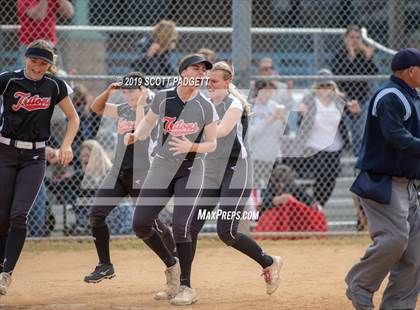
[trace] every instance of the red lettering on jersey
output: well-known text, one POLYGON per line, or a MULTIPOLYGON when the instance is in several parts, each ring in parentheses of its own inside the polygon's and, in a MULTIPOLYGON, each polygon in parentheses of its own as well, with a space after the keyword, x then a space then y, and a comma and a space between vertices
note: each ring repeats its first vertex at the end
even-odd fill
POLYGON ((14 97, 15 98, 19 98, 16 104, 12 105, 12 110, 17 111, 20 109, 24 109, 30 112, 31 111, 44 109, 48 109, 50 105, 51 98, 49 97, 42 98, 38 96, 40 95, 31 96, 31 93, 15 92, 14 97))
POLYGON ((164 134, 170 134, 173 136, 180 136, 193 134, 198 132, 199 131, 199 127, 197 123, 196 122, 190 123, 185 123, 184 120, 178 120, 177 122, 175 117, 164 117, 163 119, 164 123, 163 130, 164 134))
POLYGON ((118 124, 118 134, 122 135, 126 133, 131 132, 135 130, 135 121, 130 121, 123 119, 119 119, 118 124))

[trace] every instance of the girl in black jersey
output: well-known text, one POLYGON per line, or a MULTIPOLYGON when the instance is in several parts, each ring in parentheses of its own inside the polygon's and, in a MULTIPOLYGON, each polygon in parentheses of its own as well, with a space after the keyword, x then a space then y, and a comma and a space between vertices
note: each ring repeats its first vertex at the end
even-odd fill
POLYGON ((50 44, 43 40, 37 40, 28 46, 25 53, 25 69, 12 72, 6 72, 0 75, 0 93, 3 103, 0 110, 0 262, 4 262, 0 266, 0 295, 5 295, 11 282, 11 275, 19 257, 25 241, 27 215, 36 197, 44 177, 46 160, 45 151, 46 143, 50 136, 50 122, 55 106, 59 105, 68 119, 67 129, 59 151, 60 163, 65 166, 69 164, 73 157, 71 145, 78 129, 79 123, 79 118, 68 95, 68 87, 64 81, 56 77, 46 73, 53 62, 53 50, 50 44))
POLYGON ((167 279, 167 286, 165 290, 155 295, 155 299, 171 299, 180 291, 180 271, 181 279, 190 277, 188 273, 192 258, 192 251, 189 227, 204 180, 204 165, 203 160, 204 154, 213 151, 216 147, 216 123, 217 117, 213 105, 199 91, 201 80, 205 78, 206 71, 213 66, 201 55, 193 54, 185 57, 181 60, 178 70, 182 80, 179 86, 158 92, 153 101, 151 108, 134 133, 126 136, 127 144, 138 139, 143 140, 147 138, 151 130, 155 127, 157 121, 159 131, 155 157, 142 188, 138 199, 133 221, 133 228, 136 234, 157 254, 167 267, 165 274, 167 279), (153 222, 172 196, 174 196, 173 230, 179 261, 167 250, 153 226, 153 222))
MULTIPOLYGON (((217 127, 217 149, 206 156, 205 163, 206 170, 203 190, 195 213, 192 219, 190 228, 192 241, 193 257, 196 249, 197 236, 204 224, 207 213, 212 211, 219 204, 219 216, 217 220, 217 232, 219 237, 223 242, 250 257, 262 267, 266 283, 266 292, 271 295, 277 289, 279 282, 279 272, 282 264, 281 257, 266 255, 256 242, 246 235, 238 232, 238 227, 243 210, 250 195, 252 184, 252 169, 245 138, 248 125, 249 105, 232 84, 233 74, 231 67, 225 62, 214 63, 212 70, 208 74, 208 82, 207 87, 209 96, 221 120, 217 127)), ((190 288, 182 290, 173 300, 174 304, 181 305, 187 305, 197 301, 197 296, 194 289, 190 288)), ((187 280, 185 285, 191 286, 187 280)))
MULTIPOLYGON (((112 117, 118 120, 117 130, 118 134, 118 140, 114 164, 97 193, 91 210, 90 219, 95 245, 99 259, 99 263, 93 272, 85 277, 84 281, 88 283, 97 283, 105 279, 110 279, 115 276, 114 269, 110 259, 109 242, 110 235, 105 219, 118 204, 122 198, 128 195, 133 198, 137 198, 150 165, 149 156, 149 139, 126 146, 123 141, 125 133, 131 133, 144 116, 144 112, 147 111, 154 95, 149 89, 143 86, 129 89, 123 87, 121 83, 111 83, 103 93, 96 98, 91 107, 93 112, 112 117), (112 90, 121 89, 126 102, 119 105, 107 102, 112 90)), ((170 229, 156 219, 153 226, 160 234, 168 249, 172 254, 175 250, 175 244, 170 229)), ((132 72, 125 77, 130 78, 144 78, 139 72, 132 72)))

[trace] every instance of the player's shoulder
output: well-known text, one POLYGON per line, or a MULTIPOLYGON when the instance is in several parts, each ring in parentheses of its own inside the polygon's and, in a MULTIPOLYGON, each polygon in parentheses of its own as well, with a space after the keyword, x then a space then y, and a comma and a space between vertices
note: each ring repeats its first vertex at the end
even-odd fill
POLYGON ((23 70, 16 70, 14 71, 5 71, 0 73, 0 79, 3 80, 8 80, 14 78, 19 78, 24 76, 23 74, 23 70))
POLYGON ((201 90, 200 90, 196 98, 196 100, 200 102, 202 104, 209 106, 214 106, 214 105, 209 97, 201 90))
POLYGON ((44 78, 51 80, 57 83, 63 83, 63 84, 65 83, 63 79, 57 76, 50 73, 46 73, 44 76, 44 78))
POLYGON ((154 94, 154 99, 164 99, 168 97, 174 96, 174 92, 176 92, 176 87, 169 87, 171 88, 167 88, 159 90, 154 94))
POLYGON ((244 111, 244 107, 240 99, 237 97, 231 94, 230 93, 227 97, 228 101, 227 109, 231 109, 235 108, 243 112, 244 111))

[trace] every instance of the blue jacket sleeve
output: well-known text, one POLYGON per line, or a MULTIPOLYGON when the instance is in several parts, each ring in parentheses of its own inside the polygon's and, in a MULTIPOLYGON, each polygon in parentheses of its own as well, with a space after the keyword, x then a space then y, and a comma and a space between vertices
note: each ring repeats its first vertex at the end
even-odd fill
MULTIPOLYGON (((379 99, 377 110, 378 119, 381 130, 387 144, 388 145, 404 153, 418 157, 420 157, 420 138, 412 135, 404 125, 403 120, 405 114, 405 110, 404 106, 395 95, 389 94, 380 100, 379 99)), ((415 115, 410 116, 415 118, 415 115)))

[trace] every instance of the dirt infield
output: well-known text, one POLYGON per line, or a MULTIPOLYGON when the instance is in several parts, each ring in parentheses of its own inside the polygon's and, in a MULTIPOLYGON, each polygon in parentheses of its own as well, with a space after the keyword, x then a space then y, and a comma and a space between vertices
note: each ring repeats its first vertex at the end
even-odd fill
MULTIPOLYGON (((199 295, 199 302, 187 309, 315 309, 352 309, 344 294, 345 286, 343 280, 346 272, 362 253, 369 241, 365 239, 334 240, 266 241, 262 243, 267 252, 282 255, 285 261, 282 274, 282 284, 274 296, 267 296, 259 267, 246 257, 223 245, 219 241, 205 240, 200 241, 193 272, 192 282, 199 295)), ((97 261, 92 242, 79 243, 73 242, 61 243, 29 242, 15 271, 12 285, 7 296, 0 299, 1 309, 140 309, 175 309, 164 301, 156 301, 151 297, 164 283, 163 264, 137 240, 112 241, 112 256, 118 277, 98 284, 87 284, 82 281, 83 276, 92 270, 97 261)), ((380 304, 377 297, 374 304, 380 304)))

